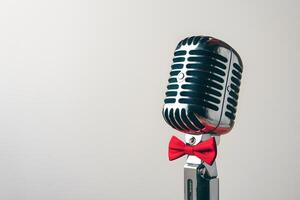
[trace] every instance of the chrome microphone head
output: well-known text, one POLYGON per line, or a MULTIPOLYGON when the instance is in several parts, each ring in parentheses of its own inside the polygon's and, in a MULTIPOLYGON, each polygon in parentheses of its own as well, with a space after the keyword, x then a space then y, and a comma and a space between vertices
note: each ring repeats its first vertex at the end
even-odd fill
POLYGON ((166 97, 164 101, 163 114, 165 121, 174 128, 184 133, 193 134, 198 134, 209 133, 219 135, 227 133, 232 129, 236 115, 236 109, 238 101, 238 96, 243 67, 242 61, 239 55, 231 46, 220 40, 207 36, 193 36, 180 41, 175 50, 174 56, 167 88, 166 97))

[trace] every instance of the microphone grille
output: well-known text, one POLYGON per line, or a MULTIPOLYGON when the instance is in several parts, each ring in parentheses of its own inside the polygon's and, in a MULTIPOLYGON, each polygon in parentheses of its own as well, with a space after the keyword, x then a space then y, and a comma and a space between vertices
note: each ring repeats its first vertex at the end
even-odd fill
POLYGON ((167 88, 166 96, 164 103, 163 115, 167 123, 176 129, 186 133, 202 133, 215 130, 217 133, 221 134, 229 131, 233 125, 235 117, 237 102, 242 70, 242 66, 241 61, 238 55, 229 45, 224 42, 209 36, 193 36, 180 41, 175 50, 174 56, 167 88), (216 130, 220 124, 224 129, 216 130))
MULTIPOLYGON (((238 100, 238 96, 240 89, 242 75, 243 69, 240 64, 236 63, 238 62, 233 62, 232 67, 232 68, 229 75, 230 79, 228 82, 228 84, 227 88, 228 94, 226 98, 227 102, 225 113, 225 116, 232 120, 235 120, 237 108, 238 100)), ((238 58, 233 58, 233 60, 237 59, 238 58)))
POLYGON ((175 51, 169 79, 167 89, 165 101, 166 104, 171 103, 195 104, 209 108, 216 111, 220 109, 219 105, 222 100, 222 96, 223 84, 225 80, 226 70, 226 63, 228 63, 228 59, 221 55, 202 49, 189 49, 190 45, 197 45, 206 43, 212 37, 204 37, 198 36, 184 39, 178 45, 175 51), (185 46, 188 48, 181 48, 185 46))

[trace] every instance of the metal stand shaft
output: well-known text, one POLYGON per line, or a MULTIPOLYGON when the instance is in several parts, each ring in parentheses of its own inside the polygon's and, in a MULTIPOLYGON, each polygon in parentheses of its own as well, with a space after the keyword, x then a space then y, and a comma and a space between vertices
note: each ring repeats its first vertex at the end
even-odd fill
POLYGON ((219 200, 219 179, 215 177, 213 178, 208 177, 207 175, 205 167, 203 164, 198 165, 190 164, 186 164, 184 167, 184 188, 185 200, 219 200))
MULTIPOLYGON (((185 200, 219 200, 219 179, 216 177, 218 176, 216 162, 214 162, 211 166, 203 162, 198 158, 194 156, 188 156, 187 161, 184 167, 184 190, 185 200)), ((219 136, 213 136, 209 134, 202 135, 198 136, 186 134, 185 139, 186 143, 194 145, 202 141, 205 141, 211 137, 215 137, 218 145, 219 143, 219 136)))

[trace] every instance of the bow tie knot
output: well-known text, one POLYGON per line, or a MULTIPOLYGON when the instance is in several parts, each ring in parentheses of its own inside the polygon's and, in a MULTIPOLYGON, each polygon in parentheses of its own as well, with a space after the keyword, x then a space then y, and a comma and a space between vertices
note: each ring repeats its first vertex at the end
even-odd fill
POLYGON ((192 146, 188 145, 187 144, 184 148, 184 153, 188 155, 194 155, 194 150, 192 146))
POLYGON ((201 142, 194 146, 188 145, 183 142, 179 139, 177 137, 173 136, 170 141, 169 144, 169 153, 168 153, 170 161, 174 160, 185 155, 194 155, 206 163, 210 165, 212 165, 217 155, 217 149, 215 139, 216 138, 212 137, 205 141, 201 142))

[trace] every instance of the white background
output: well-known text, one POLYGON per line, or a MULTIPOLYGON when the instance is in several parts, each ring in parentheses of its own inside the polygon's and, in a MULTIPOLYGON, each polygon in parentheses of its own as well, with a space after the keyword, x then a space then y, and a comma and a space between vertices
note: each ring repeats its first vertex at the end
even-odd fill
POLYGON ((167 160, 167 145, 171 135, 183 136, 164 122, 161 113, 173 51, 180 40, 191 35, 210 35, 226 41, 237 50, 243 59, 244 70, 236 123, 232 132, 222 137, 218 157, 218 164, 220 183, 220 199, 242 200, 296 200, 300 198, 299 161, 299 62, 300 57, 299 50, 299 3, 295 0, 246 1, 236 0, 219 1, 173 0, 148 1, 134 0, 130 1, 68 0, 12 0, 0 2, 0 200, 183 200, 183 170, 184 158, 171 162, 167 160))

